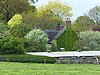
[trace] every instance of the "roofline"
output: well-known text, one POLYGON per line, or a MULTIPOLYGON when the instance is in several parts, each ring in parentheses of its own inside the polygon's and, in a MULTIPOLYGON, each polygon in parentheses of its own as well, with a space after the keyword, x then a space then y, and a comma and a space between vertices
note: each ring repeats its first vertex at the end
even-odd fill
POLYGON ((66 28, 66 26, 61 30, 59 32, 54 38, 56 38, 56 39, 60 37, 62 33, 63 34, 65 32, 66 28))
MULTIPOLYGON (((66 28, 66 26, 61 30, 60 30, 56 36, 55 35, 54 39, 58 39, 61 35, 62 34, 65 32, 66 28)), ((49 43, 53 43, 53 39, 52 41, 49 43)))

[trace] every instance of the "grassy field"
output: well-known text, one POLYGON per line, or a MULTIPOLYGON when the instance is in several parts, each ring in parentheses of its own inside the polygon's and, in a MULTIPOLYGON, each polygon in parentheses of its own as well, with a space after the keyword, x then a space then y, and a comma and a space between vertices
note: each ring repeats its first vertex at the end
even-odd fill
POLYGON ((26 63, 11 63, 7 62, 9 63, 0 63, 0 75, 100 75, 100 65, 77 65, 79 64, 76 65, 72 64, 74 65, 70 64, 71 65, 65 64, 40 64, 26 63))

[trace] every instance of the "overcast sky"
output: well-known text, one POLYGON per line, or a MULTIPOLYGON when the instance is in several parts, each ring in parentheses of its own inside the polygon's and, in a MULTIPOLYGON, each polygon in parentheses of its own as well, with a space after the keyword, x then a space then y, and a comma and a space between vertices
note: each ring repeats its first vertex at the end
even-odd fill
MULTIPOLYGON (((75 20, 78 16, 83 15, 85 14, 83 13, 86 13, 92 8, 98 5, 100 5, 100 0, 60 0, 61 2, 65 2, 66 3, 73 8, 72 13, 73 11, 73 15, 72 20, 75 20)), ((48 2, 48 0, 39 0, 37 4, 36 5, 36 6, 40 6, 42 4, 47 4, 48 2)))

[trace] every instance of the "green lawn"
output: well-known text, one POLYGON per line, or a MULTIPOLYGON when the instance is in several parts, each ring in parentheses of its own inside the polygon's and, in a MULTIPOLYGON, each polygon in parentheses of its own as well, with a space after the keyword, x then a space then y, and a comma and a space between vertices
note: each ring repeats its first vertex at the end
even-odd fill
POLYGON ((100 75, 100 65, 74 65, 70 64, 72 65, 62 64, 40 64, 26 63, 0 63, 0 75, 100 75))

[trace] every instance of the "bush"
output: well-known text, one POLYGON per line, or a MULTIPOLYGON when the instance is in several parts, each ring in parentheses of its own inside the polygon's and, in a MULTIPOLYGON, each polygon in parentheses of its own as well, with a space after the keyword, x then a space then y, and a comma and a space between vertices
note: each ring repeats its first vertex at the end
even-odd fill
POLYGON ((26 39, 24 43, 24 46, 27 52, 42 52, 46 51, 46 46, 43 44, 39 43, 36 41, 32 40, 28 40, 26 39))
MULTIPOLYGON (((27 42, 25 43, 29 45, 30 51, 37 52, 42 52, 47 50, 46 46, 47 48, 48 36, 44 31, 43 31, 39 29, 34 29, 28 33, 25 37, 26 40, 28 40, 28 44, 27 42)), ((27 48, 27 45, 26 46, 27 48)))
POLYGON ((58 47, 57 46, 57 41, 58 40, 54 39, 52 44, 51 47, 51 51, 56 52, 54 51, 59 51, 58 47))
POLYGON ((44 56, 40 56, 32 55, 25 54, 21 55, 0 55, 0 61, 3 62, 27 62, 40 63, 55 63, 56 62, 55 58, 44 56))
POLYGON ((8 37, 6 37, 2 39, 0 39, 0 54, 23 54, 25 52, 24 48, 24 44, 22 39, 10 36, 8 37))
POLYGON ((84 50, 89 50, 93 51, 96 50, 100 50, 100 32, 90 31, 83 31, 85 32, 80 32, 79 36, 80 38, 80 39, 77 44, 77 49, 84 50))

